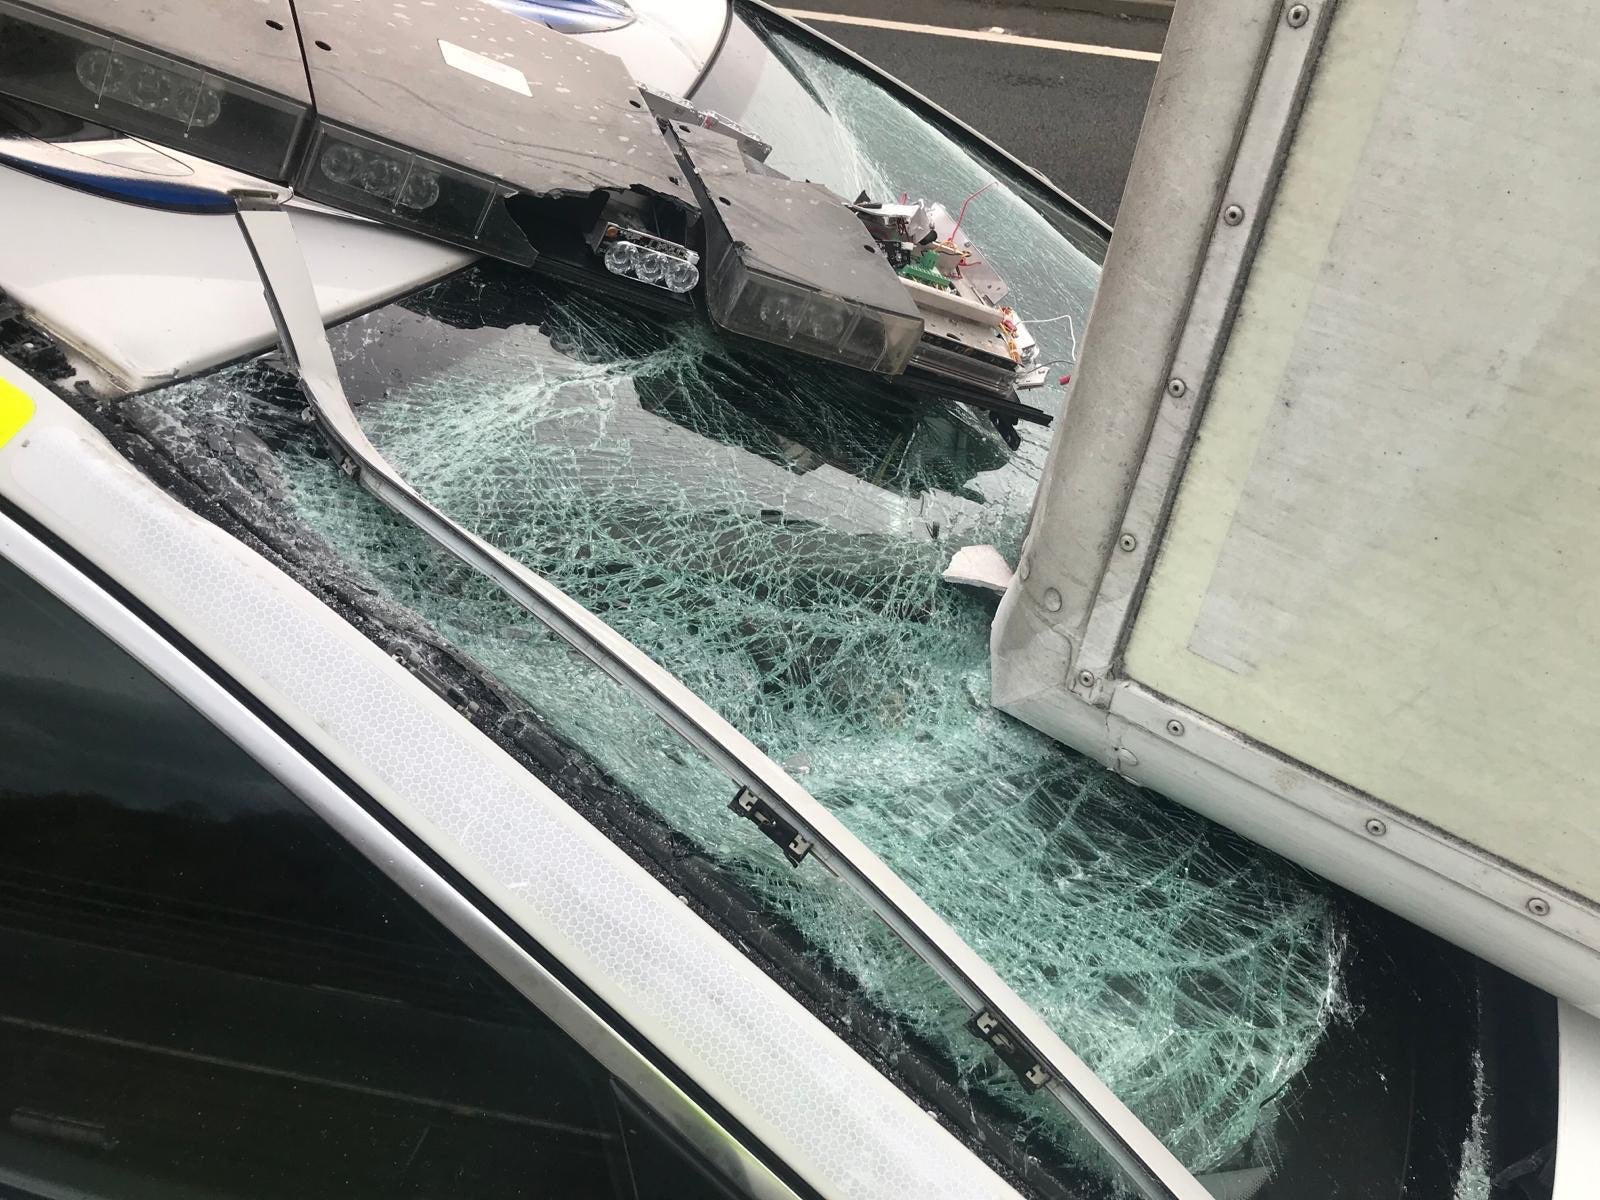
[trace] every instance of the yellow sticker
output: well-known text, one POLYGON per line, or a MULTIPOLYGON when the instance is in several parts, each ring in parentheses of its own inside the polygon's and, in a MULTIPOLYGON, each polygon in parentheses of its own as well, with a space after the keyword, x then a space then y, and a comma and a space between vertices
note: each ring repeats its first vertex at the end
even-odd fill
POLYGON ((4 447, 33 417, 35 410, 34 401, 23 390, 0 378, 0 447, 4 447))

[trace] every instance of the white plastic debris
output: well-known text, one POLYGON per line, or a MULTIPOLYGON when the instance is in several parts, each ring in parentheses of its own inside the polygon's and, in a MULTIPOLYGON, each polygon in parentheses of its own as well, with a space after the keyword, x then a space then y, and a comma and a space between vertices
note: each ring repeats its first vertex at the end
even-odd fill
POLYGON ((984 589, 1003 595, 1010 586, 1014 573, 1004 556, 992 545, 976 545, 962 548, 956 552, 942 576, 945 581, 984 589))

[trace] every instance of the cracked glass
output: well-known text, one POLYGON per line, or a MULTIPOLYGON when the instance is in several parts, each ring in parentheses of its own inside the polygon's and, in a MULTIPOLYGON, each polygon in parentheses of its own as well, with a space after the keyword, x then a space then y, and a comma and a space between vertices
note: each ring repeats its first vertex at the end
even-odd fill
MULTIPOLYGON (((508 268, 481 266, 333 332, 342 372, 368 433, 411 482, 448 512, 565 589, 664 664, 795 775, 940 912, 1194 1170, 1210 1169, 1269 1131, 1276 1099, 1307 1059, 1337 1004, 1338 933, 1323 891, 1277 859, 1133 787, 987 706, 987 638, 993 603, 941 580, 949 554, 964 544, 1016 542, 1036 465, 1008 453, 980 418, 838 372, 723 346, 698 325, 664 326, 575 294, 533 291, 508 268)), ((1037 1097, 1029 1098, 962 1027, 964 1014, 932 974, 819 867, 796 869, 727 808, 731 784, 491 585, 453 564, 334 469, 273 368, 250 364, 166 393, 187 430, 228 431, 301 520, 387 600, 418 616, 530 705, 552 728, 799 931, 817 954, 953 1066, 960 1087, 1000 1098, 1036 1156, 1094 1157, 1037 1097)))
MULTIPOLYGON (((798 779, 931 904, 1195 1172, 1268 1160, 1278 1105, 1340 1007, 1341 930, 1325 888, 1275 857, 1122 780, 988 706, 988 638, 994 600, 942 580, 955 550, 990 543, 1014 558, 1048 444, 1048 430, 1025 424, 1013 453, 979 413, 913 396, 881 380, 721 339, 699 322, 664 322, 487 262, 330 331, 345 386, 368 435, 411 483, 445 512, 557 584, 668 668, 798 779)), ((710 861, 801 942, 812 959, 895 1024, 879 1064, 906 1079, 901 1047, 935 1062, 938 1085, 970 1102, 1022 1149, 1012 1174, 1045 1195, 1120 1190, 1109 1169, 1051 1104, 1027 1094, 964 1028, 965 1013, 928 969, 815 863, 796 870, 729 807, 731 784, 507 598, 400 524, 335 468, 282 371, 260 360, 164 390, 131 410, 193 466, 232 476, 354 576, 365 603, 384 604, 454 648, 681 838, 682 863, 710 861)), ((1057 373, 1069 374, 1104 252, 1099 234, 844 65, 795 40, 742 24, 772 50, 750 79, 707 79, 715 104, 774 144, 773 165, 839 190, 970 204, 964 227, 1001 271, 1057 373)), ((1054 384, 1026 398, 1054 411, 1065 393, 1054 384)))

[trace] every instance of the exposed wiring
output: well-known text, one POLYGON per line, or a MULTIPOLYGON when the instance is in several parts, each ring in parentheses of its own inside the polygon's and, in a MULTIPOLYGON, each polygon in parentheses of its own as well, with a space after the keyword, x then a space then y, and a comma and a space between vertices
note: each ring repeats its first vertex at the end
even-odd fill
POLYGON ((1073 314, 1067 313, 1054 317, 1037 320, 1028 320, 1023 323, 1030 329, 1036 326, 1047 324, 1062 320, 1066 320, 1069 324, 1069 334, 1072 344, 1073 363, 1077 362, 1078 350, 1073 314))
POLYGON ((948 240, 951 245, 956 245, 956 239, 968 208, 973 199, 995 185, 992 180, 968 196, 962 205, 952 232, 948 240))

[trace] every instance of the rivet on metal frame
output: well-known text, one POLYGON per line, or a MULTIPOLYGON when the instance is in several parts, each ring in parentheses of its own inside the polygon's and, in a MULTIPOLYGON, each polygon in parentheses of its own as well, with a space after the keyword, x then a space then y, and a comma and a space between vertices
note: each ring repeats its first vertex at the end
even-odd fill
POLYGON ((1046 588, 1043 599, 1046 608, 1052 612, 1057 612, 1061 610, 1062 606, 1062 598, 1060 592, 1054 588, 1046 588))
POLYGON ((1223 221, 1226 225, 1235 226, 1241 224, 1244 219, 1245 213, 1243 207, 1238 204, 1230 204, 1224 210, 1222 216, 1223 221))
POLYGON ((1118 545, 1121 550, 1125 552, 1132 552, 1137 548, 1138 542, 1136 537, 1131 533, 1125 532, 1118 538, 1118 545))
POLYGON ((1528 899, 1526 905, 1528 912, 1537 917, 1544 917, 1550 914, 1550 903, 1542 897, 1535 896, 1528 899))
POLYGON ((1077 681, 1080 686, 1087 688, 1092 688, 1096 680, 1096 676, 1092 671, 1085 669, 1078 672, 1077 677, 1077 681))
POLYGON ((1288 25, 1293 28, 1303 27, 1309 19, 1310 11, 1308 5, 1296 3, 1288 6, 1285 13, 1285 18, 1288 25))
POLYGON ((1372 836, 1377 837, 1384 836, 1387 832, 1387 826, 1385 822, 1378 818, 1375 817, 1367 819, 1364 826, 1367 833, 1372 836))
POLYGON ((1169 395, 1175 398, 1183 397, 1187 390, 1187 386, 1184 380, 1175 377, 1170 380, 1167 386, 1167 391, 1169 395))
POLYGON ((1179 737, 1185 733, 1185 727, 1182 721, 1175 718, 1167 720, 1165 727, 1170 736, 1179 737))

